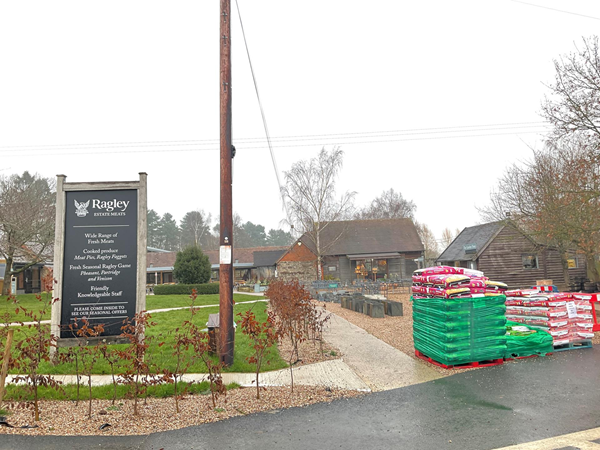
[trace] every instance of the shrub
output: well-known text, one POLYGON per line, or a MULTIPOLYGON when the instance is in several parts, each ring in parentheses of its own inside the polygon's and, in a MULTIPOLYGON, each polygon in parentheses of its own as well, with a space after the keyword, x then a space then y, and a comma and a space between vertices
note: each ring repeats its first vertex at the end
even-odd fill
POLYGON ((269 315, 266 322, 262 323, 257 321, 253 311, 249 310, 244 314, 238 313, 241 319, 240 323, 242 332, 249 337, 249 344, 254 352, 245 358, 250 364, 254 364, 256 368, 255 372, 256 376, 255 380, 257 392, 257 399, 260 399, 259 374, 268 348, 273 346, 277 341, 278 337, 275 328, 273 316, 269 315))
POLYGON ((164 285, 158 285, 154 286, 154 295, 191 295, 193 290, 195 289, 198 295, 215 294, 219 294, 219 283, 208 283, 204 284, 186 284, 164 285))
MULTIPOLYGON (((16 306, 16 311, 24 314, 32 322, 26 327, 32 330, 22 341, 17 342, 15 346, 15 359, 13 365, 21 374, 14 378, 14 382, 24 382, 33 396, 34 419, 37 423, 40 419, 39 397, 38 393, 39 387, 50 387, 60 391, 62 382, 55 380, 51 375, 43 375, 38 372, 41 363, 50 361, 49 348, 56 346, 56 337, 46 332, 46 327, 42 325, 42 319, 59 299, 54 299, 48 292, 43 299, 42 294, 35 294, 39 304, 39 308, 26 309, 22 306, 16 306)), ((48 288, 44 289, 47 293, 52 286, 52 273, 42 279, 43 286, 48 288)), ((9 367, 11 358, 9 358, 9 367)))
POLYGON ((211 265, 208 256, 204 254, 199 246, 189 246, 182 251, 177 253, 176 259, 173 272, 174 277, 180 282, 184 284, 199 284, 208 282, 210 280, 211 270, 211 265))
POLYGON ((272 311, 272 323, 279 338, 286 336, 290 339, 292 346, 288 361, 290 366, 291 384, 292 393, 294 387, 292 366, 300 360, 298 350, 299 344, 309 339, 322 341, 322 331, 330 316, 323 310, 319 308, 312 302, 310 293, 296 280, 288 282, 277 280, 270 283, 266 294, 269 298, 272 311))

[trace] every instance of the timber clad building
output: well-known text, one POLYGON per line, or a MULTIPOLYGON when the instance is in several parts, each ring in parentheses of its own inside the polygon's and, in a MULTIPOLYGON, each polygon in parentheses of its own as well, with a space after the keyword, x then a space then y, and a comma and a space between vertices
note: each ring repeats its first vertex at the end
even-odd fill
MULTIPOLYGON (((494 222, 464 229, 437 259, 438 264, 482 270, 490 279, 507 283, 510 288, 520 288, 534 286, 538 280, 550 280, 563 291, 569 287, 565 281, 564 269, 559 252, 551 247, 537 243, 509 222, 494 222)), ((586 264, 583 255, 571 253, 568 260, 568 274, 571 282, 586 279, 586 264)))
MULTIPOLYGON (((329 222, 320 233, 321 253, 323 257, 322 270, 323 277, 337 279, 346 284, 362 280, 380 280, 385 279, 394 280, 410 278, 417 265, 416 260, 423 255, 423 246, 413 222, 409 219, 381 219, 377 220, 361 220, 329 222)), ((316 245, 308 234, 304 234, 277 262, 278 277, 285 280, 296 279, 308 281, 317 279, 317 254, 316 245)))

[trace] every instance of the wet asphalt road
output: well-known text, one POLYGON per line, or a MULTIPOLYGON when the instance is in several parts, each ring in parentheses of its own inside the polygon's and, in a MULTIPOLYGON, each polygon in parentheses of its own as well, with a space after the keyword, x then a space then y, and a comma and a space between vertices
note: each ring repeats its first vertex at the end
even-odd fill
POLYGON ((361 398, 236 418, 229 420, 175 431, 136 437, 36 437, 0 435, 0 449, 169 449, 337 449, 354 450, 377 449, 444 449, 479 450, 490 449, 557 436, 600 426, 600 349, 565 351, 549 357, 528 359, 495 367, 484 368, 413 386, 368 395, 361 398))

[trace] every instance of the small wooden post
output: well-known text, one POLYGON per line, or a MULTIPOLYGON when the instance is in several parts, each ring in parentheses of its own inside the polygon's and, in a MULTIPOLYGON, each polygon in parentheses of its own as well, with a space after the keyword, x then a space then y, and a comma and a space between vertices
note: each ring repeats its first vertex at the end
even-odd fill
POLYGON ((9 328, 8 332, 5 349, 3 357, 3 362, 2 367, 0 373, 0 405, 3 399, 5 387, 5 382, 7 375, 10 356, 10 350, 12 345, 14 330, 9 328))

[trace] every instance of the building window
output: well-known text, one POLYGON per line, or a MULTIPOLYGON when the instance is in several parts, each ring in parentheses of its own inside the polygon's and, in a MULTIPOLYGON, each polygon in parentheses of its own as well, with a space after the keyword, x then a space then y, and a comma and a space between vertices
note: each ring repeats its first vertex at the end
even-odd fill
POLYGON ((381 259, 382 260, 372 259, 366 259, 364 260, 357 260, 352 262, 352 267, 356 275, 356 279, 360 280, 364 279, 374 281, 388 277, 388 264, 387 260, 381 259))
POLYGON ((569 269, 574 269, 578 268, 578 259, 579 258, 575 257, 571 259, 567 259, 567 264, 569 269))
POLYGON ((468 268, 473 270, 477 270, 477 262, 475 261, 469 261, 468 264, 468 268))
POLYGON ((235 269, 234 272, 234 280, 239 281, 243 281, 245 282, 250 280, 251 278, 251 274, 249 269, 235 269))
POLYGON ((537 269, 539 268, 537 255, 532 254, 528 254, 526 255, 522 255, 522 260, 523 268, 526 269, 537 269))
POLYGON ((337 267, 335 266, 328 266, 328 270, 329 272, 333 272, 337 271, 337 267))

